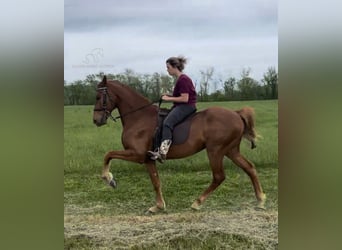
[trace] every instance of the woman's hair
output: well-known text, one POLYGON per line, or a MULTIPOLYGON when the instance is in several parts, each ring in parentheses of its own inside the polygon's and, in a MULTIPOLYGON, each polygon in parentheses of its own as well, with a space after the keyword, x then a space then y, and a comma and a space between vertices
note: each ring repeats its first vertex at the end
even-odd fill
POLYGON ((183 70, 185 65, 187 61, 187 59, 186 58, 182 56, 177 56, 179 57, 170 57, 170 58, 166 60, 166 63, 170 64, 171 66, 175 68, 175 67, 180 71, 182 71, 183 70))

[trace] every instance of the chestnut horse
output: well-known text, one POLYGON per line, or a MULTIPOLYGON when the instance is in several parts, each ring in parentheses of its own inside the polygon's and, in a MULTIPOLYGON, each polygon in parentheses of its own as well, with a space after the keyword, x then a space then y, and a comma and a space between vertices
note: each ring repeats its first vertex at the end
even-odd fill
MULTIPOLYGON (((178 145, 172 145, 166 159, 175 159, 190 156, 206 148, 213 177, 212 181, 208 188, 193 202, 191 208, 198 210, 203 203, 207 198, 225 179, 225 175, 223 165, 223 160, 224 156, 230 158, 235 164, 243 169, 251 179, 254 189, 259 208, 264 208, 266 197, 258 179, 256 170, 253 164, 240 154, 240 143, 243 137, 250 141, 253 149, 255 146, 254 142, 256 135, 254 129, 253 109, 248 107, 243 108, 238 111, 233 111, 219 107, 210 107, 210 108, 200 111, 193 117, 188 139, 185 143, 178 145)), ((149 100, 127 86, 117 81, 107 80, 105 75, 103 79, 98 85, 93 117, 93 122, 98 126, 104 125, 109 117, 115 119, 110 113, 117 107, 120 116, 123 128, 122 137, 122 143, 125 150, 111 151, 104 156, 104 165, 102 173, 102 179, 108 184, 115 188, 116 183, 112 175, 109 170, 111 159, 119 159, 137 163, 145 164, 156 193, 156 204, 147 210, 152 214, 166 208, 162 193, 160 180, 158 174, 155 161, 149 159, 146 152, 152 148, 154 135, 158 117, 158 107, 152 104, 149 100)))

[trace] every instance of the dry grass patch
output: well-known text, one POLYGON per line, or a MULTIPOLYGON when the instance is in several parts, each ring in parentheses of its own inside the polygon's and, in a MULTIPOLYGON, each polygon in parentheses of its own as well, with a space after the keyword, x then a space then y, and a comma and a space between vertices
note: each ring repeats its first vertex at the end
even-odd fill
POLYGON ((64 219, 65 235, 65 249, 112 249, 186 249, 190 247, 193 249, 247 249, 276 249, 278 244, 278 213, 275 211, 257 211, 250 209, 237 212, 190 212, 171 214, 160 214, 152 216, 131 216, 127 215, 119 216, 107 216, 95 213, 100 207, 93 207, 93 214, 83 214, 84 210, 80 208, 78 214, 66 214, 64 219))

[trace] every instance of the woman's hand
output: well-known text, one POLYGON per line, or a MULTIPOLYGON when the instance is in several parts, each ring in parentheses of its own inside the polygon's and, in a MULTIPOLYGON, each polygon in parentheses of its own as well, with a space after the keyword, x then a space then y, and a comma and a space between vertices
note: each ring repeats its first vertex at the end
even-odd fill
POLYGON ((172 96, 166 95, 162 95, 162 100, 167 101, 172 101, 172 96))

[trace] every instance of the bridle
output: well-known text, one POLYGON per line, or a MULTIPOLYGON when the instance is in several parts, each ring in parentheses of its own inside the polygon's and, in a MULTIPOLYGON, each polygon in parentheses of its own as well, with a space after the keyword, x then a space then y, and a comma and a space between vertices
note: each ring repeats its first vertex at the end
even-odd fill
POLYGON ((95 108, 94 111, 103 111, 106 116, 106 118, 110 117, 114 122, 116 122, 116 118, 112 116, 111 112, 108 110, 107 109, 107 96, 113 105, 113 101, 109 95, 107 91, 107 87, 100 87, 96 89, 98 90, 96 91, 102 91, 102 108, 95 108))
MULTIPOLYGON (((106 118, 110 117, 115 123, 117 119, 120 119, 130 114, 148 107, 152 105, 156 102, 151 102, 141 107, 134 110, 128 112, 122 115, 121 115, 114 117, 112 116, 111 111, 110 112, 107 108, 107 97, 111 103, 114 104, 114 102, 108 93, 107 88, 108 87, 99 87, 98 86, 97 91, 102 91, 102 107, 100 108, 95 108, 94 111, 103 111, 106 116, 106 118)), ((159 102, 159 107, 160 107, 162 99, 160 98, 157 102, 159 102)))

